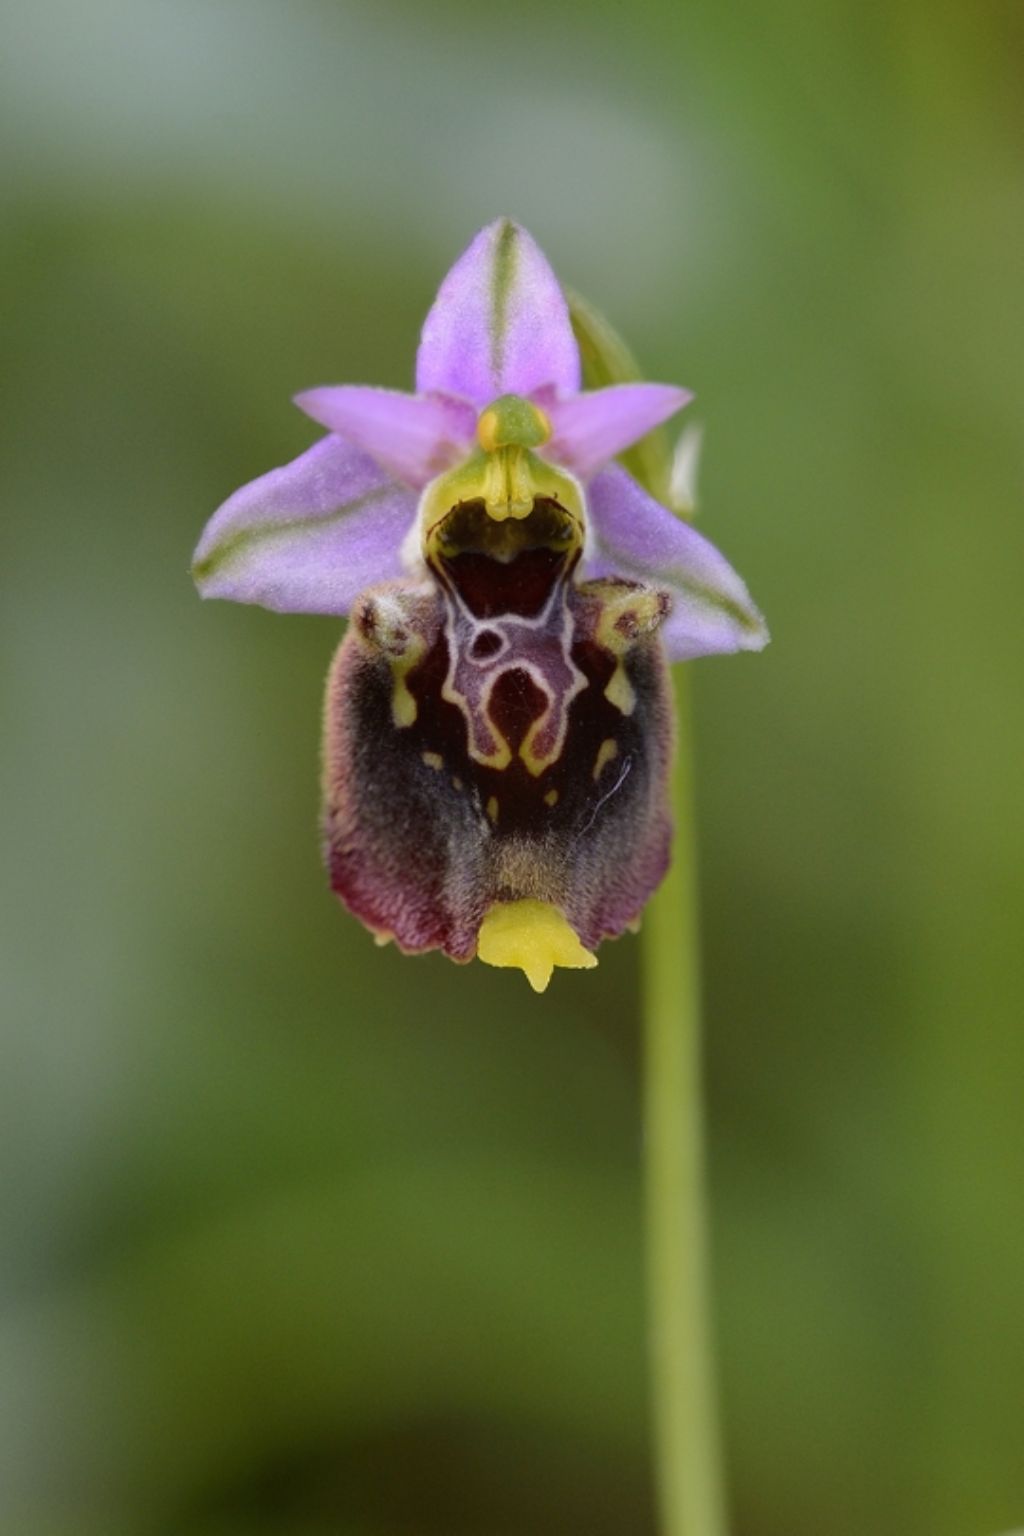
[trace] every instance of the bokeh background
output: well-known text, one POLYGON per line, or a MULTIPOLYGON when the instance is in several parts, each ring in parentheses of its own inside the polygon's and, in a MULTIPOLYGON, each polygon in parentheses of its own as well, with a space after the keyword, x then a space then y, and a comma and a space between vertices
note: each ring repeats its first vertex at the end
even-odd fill
POLYGON ((2 13, 2 540, 0 1529, 11 1536, 639 1536, 653 1532, 645 1395, 636 940, 606 948, 595 975, 561 975, 538 1001, 520 977, 379 952, 324 892, 316 836, 319 692, 339 626, 196 601, 187 564, 204 518, 235 486, 303 449, 316 432, 288 403, 298 388, 345 379, 407 386, 419 324, 440 276, 480 223, 506 211, 528 224, 567 280, 612 314, 653 376, 690 384, 706 431, 701 523, 742 569, 775 631, 766 654, 695 665, 716 1300, 735 1536, 987 1536, 1024 1522, 1024 1048, 1021 614, 1024 358, 1024 18, 1012 0, 835 0, 579 0, 486 7, 455 0, 6 0, 2 13))

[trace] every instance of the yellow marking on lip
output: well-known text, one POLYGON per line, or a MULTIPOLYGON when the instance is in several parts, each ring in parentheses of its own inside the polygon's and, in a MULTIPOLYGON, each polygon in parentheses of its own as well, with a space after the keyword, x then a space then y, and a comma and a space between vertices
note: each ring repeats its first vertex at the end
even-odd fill
POLYGON ((399 729, 406 728, 415 723, 418 712, 418 705, 408 686, 407 676, 422 658, 426 648, 426 642, 420 635, 409 636, 403 654, 389 657, 393 680, 392 705, 392 717, 394 725, 399 729))
POLYGON ((422 658, 427 648, 427 639, 410 626, 408 613, 399 596, 391 593, 383 593, 363 598, 353 615, 354 633, 371 654, 386 661, 391 669, 392 679, 391 715, 396 728, 410 727, 417 718, 418 706, 407 684, 407 676, 422 658))
POLYGON ((552 808, 557 804, 559 797, 559 793, 557 789, 551 789, 544 795, 544 802, 547 806, 552 808))
POLYGON ((601 744, 595 760, 593 771, 593 779, 597 780, 603 770, 618 754, 619 750, 617 742, 612 738, 606 738, 601 744))
POLYGON ((624 715, 631 715, 636 707, 636 696, 624 665, 624 658, 637 643, 654 632, 668 611, 666 594, 655 590, 623 586, 604 596, 596 633, 597 642, 616 658, 617 666, 604 691, 605 697, 624 715))
POLYGON ((624 585, 603 596, 601 613, 597 628, 597 641, 615 655, 623 655, 645 636, 651 634, 663 620, 668 609, 667 595, 659 590, 624 585))
POLYGON ((603 693, 610 703, 626 716, 631 715, 636 707, 636 694, 628 677, 624 666, 620 660, 603 693))
POLYGON ((533 899, 523 899, 511 902, 494 904, 486 913, 478 935, 478 959, 497 968, 521 968, 534 991, 540 993, 546 990, 555 967, 587 969, 597 966, 597 957, 585 948, 562 912, 551 904, 533 899))
POLYGON ((464 788, 463 781, 457 776, 452 777, 452 786, 457 792, 461 792, 464 788))
MULTIPOLYGON (((404 677, 396 667, 392 700, 392 719, 397 728, 406 728, 415 723, 418 711, 416 700, 409 689, 404 677)), ((408 669, 403 667, 403 672, 408 669)))
POLYGON ((491 796, 487 802, 486 807, 486 813, 492 824, 496 824, 499 816, 499 803, 496 796, 491 796))
POLYGON ((422 760, 427 767, 436 770, 442 769, 444 765, 442 756, 436 752, 430 751, 424 751, 422 754, 422 760))
MULTIPOLYGON (((488 719, 487 723, 491 730, 492 738, 495 744, 490 752, 481 751, 475 744, 471 735, 467 745, 467 750, 470 757, 482 766, 499 771, 505 770, 513 760, 513 754, 505 738, 488 719)), ((447 680, 442 687, 442 697, 446 702, 453 703, 462 709, 471 723, 473 718, 467 708, 461 695, 455 689, 450 689, 447 680)))
POLYGON ((571 663, 575 674, 572 683, 559 702, 550 707, 534 722, 520 746, 518 756, 532 777, 537 778, 558 759, 562 751, 568 726, 568 708, 572 700, 586 685, 585 676, 571 663), (538 737, 548 730, 552 708, 557 708, 561 719, 560 729, 547 753, 536 752, 535 748, 538 737))
POLYGON ((554 749, 545 755, 535 754, 533 750, 534 738, 547 726, 549 710, 532 727, 520 746, 518 756, 532 777, 537 778, 548 768, 558 755, 561 743, 557 741, 554 749))

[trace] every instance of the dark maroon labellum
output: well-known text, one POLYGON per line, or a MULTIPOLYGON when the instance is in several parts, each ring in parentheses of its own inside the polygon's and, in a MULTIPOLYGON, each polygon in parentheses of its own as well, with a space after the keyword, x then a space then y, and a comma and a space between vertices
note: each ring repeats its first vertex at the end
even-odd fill
POLYGON ((431 559, 433 581, 388 584, 363 594, 331 669, 325 721, 325 850, 333 890, 369 927, 411 953, 439 947, 456 961, 473 958, 481 921, 493 903, 532 898, 558 907, 589 950, 634 922, 667 868, 671 830, 666 805, 672 731, 666 667, 657 628, 669 605, 664 594, 623 580, 573 582, 580 542, 559 504, 544 499, 524 518, 495 522, 478 502, 453 508, 431 559))

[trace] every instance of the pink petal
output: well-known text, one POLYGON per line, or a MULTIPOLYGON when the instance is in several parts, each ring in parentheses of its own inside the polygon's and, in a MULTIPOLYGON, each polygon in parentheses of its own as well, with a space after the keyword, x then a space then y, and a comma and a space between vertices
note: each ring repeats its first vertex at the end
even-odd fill
POLYGON ((626 383, 559 400, 544 401, 544 408, 552 424, 554 434, 542 451, 545 457, 587 479, 603 465, 682 409, 692 398, 691 392, 674 386, 654 383, 626 383))
POLYGON ((446 276, 424 324, 417 361, 416 380, 419 393, 439 391, 466 397, 480 409, 506 392, 527 395, 548 385, 568 394, 578 390, 580 373, 579 356, 564 295, 548 262, 529 234, 509 219, 500 219, 482 229, 446 276))
POLYGON ((273 470, 235 492, 210 519, 195 552, 193 574, 201 595, 259 604, 278 611, 344 615, 365 587, 403 574, 399 559, 401 542, 415 518, 417 494, 393 481, 372 458, 337 436, 328 436, 284 467, 273 470))
POLYGON ((309 390, 295 397, 295 403, 314 420, 332 432, 340 434, 366 452, 398 478, 419 489, 463 457, 474 440, 476 413, 467 402, 439 395, 419 397, 401 392, 366 386, 326 386, 309 390))

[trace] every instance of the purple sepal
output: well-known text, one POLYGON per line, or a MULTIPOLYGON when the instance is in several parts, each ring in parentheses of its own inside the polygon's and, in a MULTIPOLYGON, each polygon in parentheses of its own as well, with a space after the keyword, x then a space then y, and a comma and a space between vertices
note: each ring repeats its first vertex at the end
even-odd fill
POLYGON ((371 457, 337 436, 327 436, 289 464, 264 475, 235 492, 210 519, 198 544, 192 570, 201 595, 258 604, 277 611, 345 615, 365 587, 402 574, 399 553, 404 538, 416 515, 417 494, 395 482, 371 457))
POLYGON ((562 394, 576 393, 580 382, 580 361, 565 299, 555 274, 533 239, 513 221, 500 219, 482 229, 446 276, 424 324, 415 372, 418 393, 442 392, 464 397, 481 409, 502 394, 513 393, 528 396, 549 385, 562 394))
POLYGON ((422 489, 428 482, 466 456, 474 442, 476 412, 468 402, 441 395, 416 396, 397 391, 367 386, 343 385, 314 388, 295 396, 295 403, 315 421, 371 455, 381 466, 416 489, 422 489))
POLYGON ((542 403, 552 425, 553 435, 542 451, 551 462, 567 468, 586 481, 601 467, 680 410, 693 398, 691 392, 675 386, 644 382, 621 384, 563 399, 542 398, 542 403))
POLYGON ((661 631, 669 660, 684 660, 703 655, 762 649, 769 640, 768 630, 742 579, 713 544, 647 494, 621 466, 613 465, 601 471, 587 489, 593 541, 583 573, 585 577, 608 576, 629 577, 668 592, 673 605, 661 631))

